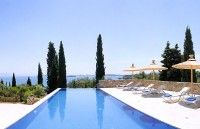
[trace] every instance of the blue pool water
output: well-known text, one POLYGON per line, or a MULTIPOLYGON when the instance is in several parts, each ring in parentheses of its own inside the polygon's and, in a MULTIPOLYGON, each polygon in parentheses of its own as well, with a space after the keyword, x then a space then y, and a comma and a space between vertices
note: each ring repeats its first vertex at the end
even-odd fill
POLYGON ((169 125, 151 117, 125 104, 111 96, 100 90, 92 89, 71 89, 63 90, 63 89, 58 92, 52 97, 23 118, 9 127, 8 129, 68 129, 175 129, 175 127, 169 125))

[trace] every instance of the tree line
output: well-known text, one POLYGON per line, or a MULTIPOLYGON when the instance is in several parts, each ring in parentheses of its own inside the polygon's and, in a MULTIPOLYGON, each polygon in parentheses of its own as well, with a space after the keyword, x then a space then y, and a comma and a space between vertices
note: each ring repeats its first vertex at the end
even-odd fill
MULTIPOLYGON (((38 68, 37 83, 38 85, 42 85, 43 87, 43 75, 40 63, 38 64, 38 68)), ((9 86, 16 87, 17 85, 15 74, 16 73, 13 73, 12 78, 12 82, 10 83, 9 81, 8 85, 6 81, 5 85, 3 79, 1 79, 0 83, 6 86, 9 86)), ((32 86, 32 83, 30 77, 28 77, 26 84, 26 85, 31 86, 32 86)))
MULTIPOLYGON (((171 67, 174 65, 180 63, 189 59, 189 55, 191 54, 195 56, 195 53, 193 49, 193 43, 192 38, 191 31, 189 27, 187 27, 185 32, 184 49, 183 53, 182 54, 180 50, 178 44, 177 44, 173 47, 170 46, 170 42, 168 41, 167 40, 166 46, 162 55, 163 60, 160 61, 163 65, 163 66, 168 68, 169 69, 160 72, 159 80, 166 81, 180 81, 189 82, 190 80, 190 70, 181 70, 173 68, 171 67)), ((57 53, 53 42, 50 41, 48 46, 47 61, 47 90, 49 94, 51 92, 57 88, 66 88, 67 86, 67 77, 66 66, 65 55, 62 41, 60 41, 59 52, 57 53)), ((96 62, 95 80, 95 84, 99 84, 99 80, 103 80, 105 75, 104 57, 103 50, 103 44, 101 34, 98 35, 97 41, 96 62)), ((43 81, 42 70, 39 62, 38 67, 38 84, 43 85, 43 81)), ((12 86, 16 86, 16 82, 15 75, 13 72, 12 82, 12 86)), ((28 76, 27 83, 27 85, 32 85, 31 80, 28 76)), ((193 73, 194 79, 194 83, 197 80, 195 70, 193 73)), ((70 84, 74 86, 75 83, 70 84)), ((3 83, 3 80, 1 80, 1 83, 3 83)), ((141 74, 142 78, 143 74, 141 74)))
MULTIPOLYGON (((48 91, 49 93, 56 89, 57 88, 66 88, 67 86, 66 71, 66 67, 65 56, 62 42, 61 40, 60 45, 59 54, 57 55, 54 45, 54 43, 50 42, 49 43, 48 51, 47 56, 47 79, 48 91)), ((99 81, 100 80, 104 79, 105 74, 104 59, 102 43, 102 38, 100 33, 97 39, 97 43, 96 62, 96 68, 95 77, 96 83, 95 83, 96 85, 99 81)), ((88 84, 95 84, 91 81, 92 82, 88 82, 87 79, 85 83, 84 82, 85 87, 88 87, 88 84)), ((71 86, 75 86, 76 82, 72 82, 74 83, 70 83, 70 88, 71 86)), ((79 79, 76 83, 81 84, 77 82, 81 81, 79 79)), ((83 80, 82 81, 83 83, 83 80)))
MULTIPOLYGON (((54 46, 54 43, 50 41, 48 45, 47 62, 47 92, 49 93, 56 89, 57 88, 66 88, 67 86, 67 77, 66 66, 65 55, 62 41, 60 41, 60 45, 58 55, 54 46)), ((85 87, 89 87, 89 85, 94 85, 90 87, 92 87, 99 82, 99 80, 105 79, 104 78, 105 74, 104 59, 102 43, 102 38, 100 33, 97 39, 97 44, 96 61, 95 84, 93 80, 90 82, 89 83, 87 78, 85 82, 84 81, 84 80, 85 79, 81 80, 81 84, 84 82, 84 85, 85 87)), ((40 63, 38 65, 38 69, 37 82, 39 85, 43 85, 43 75, 40 63)), ((15 73, 13 73, 12 78, 12 83, 11 85, 9 81, 9 86, 17 87, 16 86, 16 82, 15 73)), ((32 83, 30 77, 28 77, 27 82, 26 84, 30 86, 32 85, 32 83)), ((74 87, 76 82, 71 83, 70 86, 73 84, 73 88, 74 87)), ((1 78, 1 83, 4 84, 3 80, 1 78)), ((77 84, 80 84, 78 81, 77 84)))
MULTIPOLYGON (((170 42, 168 41, 163 53, 161 56, 162 56, 163 60, 161 60, 161 62, 163 65, 163 66, 168 68, 169 69, 160 72, 159 80, 164 81, 175 81, 190 82, 191 80, 190 76, 191 72, 190 70, 181 70, 173 68, 172 65, 174 65, 188 60, 189 59, 189 55, 193 55, 195 58, 195 53, 193 49, 193 44, 191 31, 189 27, 186 27, 185 37, 184 44, 184 50, 182 54, 180 50, 179 49, 178 44, 175 45, 175 47, 170 47, 170 42)), ((197 80, 196 73, 194 69, 193 74, 194 82, 198 81, 197 80)))

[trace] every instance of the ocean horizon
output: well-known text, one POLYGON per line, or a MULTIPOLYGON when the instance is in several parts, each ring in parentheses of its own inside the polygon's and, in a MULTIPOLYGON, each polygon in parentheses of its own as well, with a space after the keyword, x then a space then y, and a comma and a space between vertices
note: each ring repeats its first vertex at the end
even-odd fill
MULTIPOLYGON (((33 85, 37 84, 37 76, 16 76, 16 84, 18 85, 22 84, 26 84, 27 82, 28 77, 30 77, 31 81, 33 85)), ((67 83, 68 83, 74 80, 82 79, 86 78, 93 79, 96 77, 93 75, 68 75, 67 78, 67 83)), ((123 75, 113 74, 107 74, 106 76, 105 74, 105 79, 108 80, 118 80, 123 78, 123 75)), ((10 81, 10 85, 12 82, 12 76, 0 76, 0 79, 2 79, 5 85, 7 83, 8 86, 10 81)), ((43 77, 43 85, 46 86, 47 86, 47 77, 45 74, 43 77)))

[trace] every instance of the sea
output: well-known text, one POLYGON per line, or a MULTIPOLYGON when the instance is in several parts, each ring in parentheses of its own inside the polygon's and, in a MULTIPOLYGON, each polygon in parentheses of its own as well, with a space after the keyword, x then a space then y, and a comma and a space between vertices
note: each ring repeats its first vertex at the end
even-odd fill
MULTIPOLYGON (((93 75, 70 75, 68 76, 67 77, 67 81, 68 83, 74 80, 89 78, 87 79, 93 79, 96 77, 93 75)), ((18 85, 22 84, 26 84, 28 77, 28 76, 16 76, 16 84, 18 85)), ((119 80, 123 78, 123 75, 109 74, 110 75, 106 75, 105 78, 107 80, 119 80)), ((12 81, 12 76, 0 76, 0 80, 2 79, 5 85, 7 83, 8 86, 10 82, 11 85, 12 81)), ((37 84, 37 76, 29 76, 30 78, 33 85, 36 84, 37 84)), ((45 76, 47 75, 43 76, 43 85, 46 86, 47 86, 47 76, 45 76)))

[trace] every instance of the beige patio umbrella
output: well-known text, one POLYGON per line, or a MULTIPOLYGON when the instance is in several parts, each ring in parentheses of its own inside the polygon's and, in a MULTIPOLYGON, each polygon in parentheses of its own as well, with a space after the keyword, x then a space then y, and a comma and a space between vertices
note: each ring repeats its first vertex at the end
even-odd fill
POLYGON ((155 78, 155 70, 166 70, 167 68, 160 65, 157 65, 155 62, 155 60, 152 60, 152 63, 148 66, 143 67, 142 70, 145 70, 143 71, 148 70, 154 71, 153 72, 153 81, 155 78))
POLYGON ((193 70, 198 69, 200 69, 200 63, 199 63, 195 60, 193 55, 189 55, 190 58, 186 61, 172 66, 173 67, 179 69, 187 69, 191 70, 191 85, 193 82, 193 70))
POLYGON ((123 71, 127 72, 131 72, 132 74, 132 80, 133 78, 134 72, 136 71, 140 71, 141 69, 135 67, 133 63, 130 67, 124 69, 123 71))

